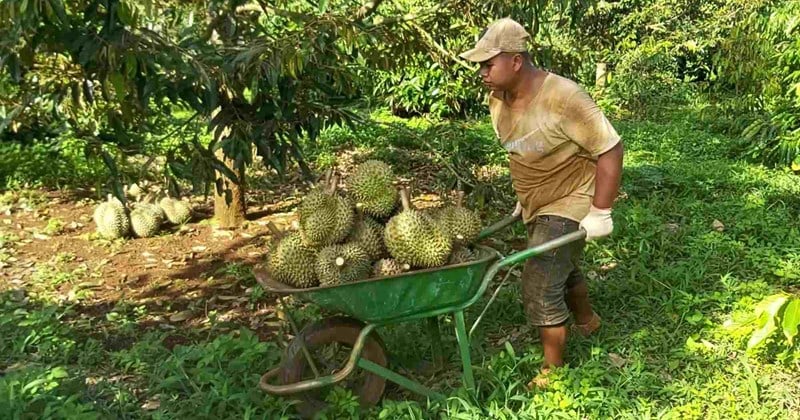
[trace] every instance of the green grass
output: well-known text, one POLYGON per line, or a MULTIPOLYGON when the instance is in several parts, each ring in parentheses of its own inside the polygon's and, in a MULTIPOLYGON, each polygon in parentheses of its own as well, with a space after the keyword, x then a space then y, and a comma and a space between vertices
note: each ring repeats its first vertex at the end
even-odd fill
MULTIPOLYGON (((588 246, 584 265, 596 309, 605 324, 591 339, 571 338, 568 345, 568 367, 556 371, 551 387, 541 392, 524 388, 542 361, 541 349, 526 325, 515 280, 504 288, 474 336, 472 352, 479 389, 476 402, 460 389, 452 320, 443 316, 445 354, 450 355, 450 368, 432 380, 420 378, 451 397, 444 405, 433 406, 391 385, 381 406, 360 415, 365 418, 746 418, 797 418, 800 411, 800 366, 790 358, 780 358, 768 347, 752 354, 744 352, 747 337, 730 335, 721 325, 733 315, 749 312, 760 299, 782 289, 796 294, 800 286, 800 180, 796 175, 727 159, 734 141, 680 119, 662 123, 626 121, 615 124, 627 145, 622 197, 615 206, 615 232, 612 238, 588 246), (725 225, 721 231, 714 228, 715 220, 725 225)), ((129 327, 143 316, 135 303, 121 302, 106 317, 84 317, 80 304, 58 303, 44 298, 23 300, 12 292, 0 294, 0 364, 8 371, 0 379, 0 412, 4 418, 72 417, 91 418, 294 418, 290 399, 267 396, 257 388, 258 376, 281 358, 278 343, 261 341, 250 331, 195 330, 137 332, 129 327), (171 345, 177 335, 181 344, 171 345)), ((479 166, 503 163, 487 122, 440 124, 407 123, 408 132, 384 126, 365 126, 357 133, 341 130, 325 133, 316 156, 328 163, 337 152, 355 146, 367 156, 389 157, 386 150, 403 151, 397 155, 399 172, 411 173, 427 158, 440 165, 472 162, 479 166), (420 147, 413 135, 426 136, 432 147, 420 147)), ((421 322, 380 329, 395 367, 415 365, 430 352, 421 322)), ((487 185, 475 184, 474 191, 493 190, 480 207, 489 220, 511 210, 513 198, 506 175, 487 185)), ((326 418, 350 418, 355 411, 347 391, 330 394, 335 403, 326 418)), ((49 271, 43 267, 42 278, 48 285, 79 281, 80 272, 49 271)), ((250 271, 233 263, 218 272, 252 282, 250 271)), ((302 321, 322 316, 317 308, 308 307, 302 321)), ((485 298, 469 310, 468 323, 478 315, 485 298)), ((445 189, 454 175, 442 169, 441 186, 445 189)), ((522 233, 519 227, 500 236, 507 240, 522 233)))

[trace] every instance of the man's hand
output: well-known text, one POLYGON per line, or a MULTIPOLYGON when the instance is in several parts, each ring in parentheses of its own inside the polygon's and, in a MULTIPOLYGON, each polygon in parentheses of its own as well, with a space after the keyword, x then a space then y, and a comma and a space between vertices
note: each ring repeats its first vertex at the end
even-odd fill
POLYGON ((580 227, 587 231, 586 241, 590 241, 610 235, 613 230, 613 221, 611 215, 611 208, 605 209, 600 209, 591 204, 589 213, 583 219, 580 223, 580 227))
POLYGON ((522 206, 520 202, 518 201, 515 208, 512 213, 512 216, 515 217, 521 215, 522 211, 522 206))

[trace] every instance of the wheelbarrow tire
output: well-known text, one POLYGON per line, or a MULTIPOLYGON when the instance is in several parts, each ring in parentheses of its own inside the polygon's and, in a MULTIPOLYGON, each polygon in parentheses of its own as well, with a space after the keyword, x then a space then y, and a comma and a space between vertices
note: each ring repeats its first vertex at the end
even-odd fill
MULTIPOLYGON (((303 353, 301 343, 304 342, 309 352, 314 355, 314 349, 329 344, 338 343, 352 348, 365 324, 353 318, 338 316, 324 319, 307 326, 292 341, 286 351, 282 372, 282 383, 287 384, 295 383, 304 379, 311 370, 303 353)), ((363 380, 351 391, 358 396, 362 408, 368 408, 378 403, 385 389, 385 378, 366 371, 363 380)), ((367 338, 360 356, 383 367, 387 367, 387 358, 384 344, 378 335, 373 331, 367 338)), ((301 402, 296 408, 303 417, 311 417, 326 406, 324 402, 308 391, 297 395, 301 402)))

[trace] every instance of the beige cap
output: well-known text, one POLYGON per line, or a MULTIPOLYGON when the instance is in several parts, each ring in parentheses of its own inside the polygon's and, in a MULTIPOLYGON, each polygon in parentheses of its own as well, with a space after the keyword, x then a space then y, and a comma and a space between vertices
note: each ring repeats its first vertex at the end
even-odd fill
POLYGON ((526 52, 528 47, 528 41, 530 36, 521 24, 509 18, 502 18, 490 24, 485 33, 472 49, 460 54, 460 57, 473 62, 484 62, 494 57, 503 52, 526 52))

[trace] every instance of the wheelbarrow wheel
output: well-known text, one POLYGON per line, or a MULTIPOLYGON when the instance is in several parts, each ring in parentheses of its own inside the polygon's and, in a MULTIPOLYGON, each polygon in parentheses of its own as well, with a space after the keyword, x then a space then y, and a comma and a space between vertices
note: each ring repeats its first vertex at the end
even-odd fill
MULTIPOLYGON (((307 349, 322 375, 330 374, 344 365, 350 352, 365 324, 352 318, 344 317, 331 317, 311 324, 301 330, 298 336, 293 339, 286 351, 282 372, 282 383, 289 384, 312 378, 314 374, 303 352, 301 343, 305 343, 307 349), (332 357, 330 351, 331 347, 338 349, 332 357)), ((338 384, 347 388, 358 397, 362 408, 368 408, 375 405, 380 400, 385 388, 385 378, 357 368, 351 375, 353 380, 346 380, 338 384)), ((384 344, 374 331, 367 338, 360 356, 381 366, 387 367, 387 358, 384 344)), ((296 395, 301 402, 295 407, 302 417, 311 417, 326 406, 323 395, 318 392, 310 391, 296 395)))

